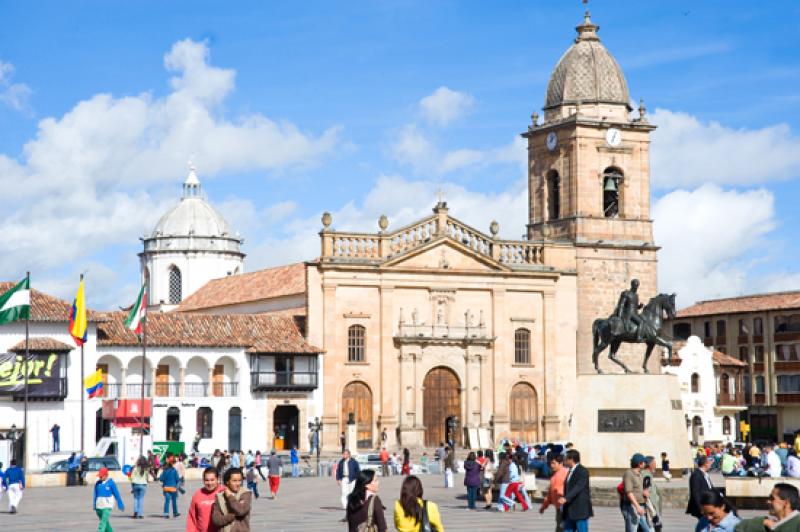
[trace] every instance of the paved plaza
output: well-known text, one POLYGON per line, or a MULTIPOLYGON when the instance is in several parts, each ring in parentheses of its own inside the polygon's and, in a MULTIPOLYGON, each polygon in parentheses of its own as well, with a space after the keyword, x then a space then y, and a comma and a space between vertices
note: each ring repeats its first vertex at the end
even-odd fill
MULTIPOLYGON (((332 531, 347 530, 340 520, 344 513, 339 507, 339 490, 333 478, 312 478, 283 479, 278 499, 274 501, 263 497, 256 501, 251 516, 252 530, 289 531, 309 530, 332 531)), ((27 491, 18 515, 7 515, 7 500, 3 499, 0 516, 0 530, 85 531, 96 529, 97 520, 92 509, 92 487, 34 488, 27 491)), ((534 503, 534 511, 503 514, 496 512, 466 510, 466 499, 462 485, 463 477, 455 479, 457 488, 447 489, 442 488, 442 477, 434 475, 422 475, 426 497, 436 502, 440 507, 446 529, 452 531, 553 531, 554 514, 551 508, 543 516, 538 513, 539 503, 534 503)), ((187 495, 179 499, 180 518, 166 520, 160 517, 163 501, 159 484, 150 484, 145 503, 146 519, 133 521, 130 517, 133 503, 129 486, 122 484, 121 491, 127 508, 124 514, 115 510, 112 520, 113 530, 157 530, 172 531, 185 530, 185 518, 191 493, 199 486, 200 482, 189 482, 187 495)), ((597 507, 590 528, 594 531, 620 531, 623 523, 617 508, 597 507)), ((396 476, 381 480, 380 495, 387 506, 386 517, 392 531, 392 507, 399 494, 402 477, 396 476)), ((680 510, 665 510, 665 532, 692 531, 695 521, 680 510)), ((746 511, 744 516, 755 516, 758 512, 746 511)), ((258 485, 263 493, 265 486, 263 482, 258 485)))

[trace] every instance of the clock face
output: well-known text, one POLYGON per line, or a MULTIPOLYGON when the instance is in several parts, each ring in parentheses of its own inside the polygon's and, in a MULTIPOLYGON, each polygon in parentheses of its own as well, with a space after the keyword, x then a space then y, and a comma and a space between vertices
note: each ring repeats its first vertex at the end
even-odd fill
POLYGON ((610 146, 615 147, 619 145, 622 141, 622 137, 621 133, 618 129, 614 128, 609 128, 606 133, 605 137, 606 141, 610 146))
POLYGON ((553 151, 557 146, 558 141, 557 136, 555 132, 551 132, 547 135, 546 140, 546 147, 547 147, 549 151, 553 151))

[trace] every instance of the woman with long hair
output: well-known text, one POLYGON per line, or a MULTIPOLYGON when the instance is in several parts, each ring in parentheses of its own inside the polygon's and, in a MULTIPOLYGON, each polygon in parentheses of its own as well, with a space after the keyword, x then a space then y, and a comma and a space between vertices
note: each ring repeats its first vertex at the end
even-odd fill
POLYGON ((468 509, 475 510, 476 506, 477 493, 481 483, 481 469, 480 465, 477 461, 475 452, 470 452, 463 465, 465 470, 464 484, 467 489, 468 509))
POLYGON ((404 479, 401 489, 400 500, 396 501, 394 508, 394 518, 395 526, 398 532, 421 532, 423 528, 423 523, 427 521, 430 525, 432 530, 438 532, 444 532, 438 507, 435 503, 423 499, 423 489, 422 484, 418 477, 411 475, 404 479))
POLYGON ((482 470, 482 481, 481 486, 485 503, 485 509, 489 511, 492 507, 492 490, 495 464, 494 457, 494 453, 492 449, 486 449, 484 456, 484 461, 481 468, 482 470))
POLYGON ((134 510, 133 519, 143 519, 143 503, 147 488, 149 472, 148 467, 148 461, 146 457, 140 456, 131 472, 130 479, 134 501, 134 510))
POLYGON ((372 530, 371 526, 377 527, 378 532, 386 532, 388 528, 385 518, 385 507, 377 494, 379 483, 375 470, 362 470, 359 474, 354 487, 348 498, 346 516, 349 532, 357 532, 360 525, 366 523, 366 530, 372 530))
POLYGON ((252 493, 242 486, 243 476, 241 469, 232 467, 226 471, 223 478, 225 489, 215 494, 215 501, 212 508, 211 520, 221 531, 230 532, 250 532, 250 520, 252 493))
POLYGON ((709 523, 707 527, 703 528, 701 532, 734 532, 741 519, 735 515, 733 510, 721 494, 715 490, 710 490, 702 493, 700 499, 701 506, 703 515, 709 523))
POLYGON ((403 459, 401 473, 403 475, 410 475, 410 452, 407 448, 403 448, 403 459))

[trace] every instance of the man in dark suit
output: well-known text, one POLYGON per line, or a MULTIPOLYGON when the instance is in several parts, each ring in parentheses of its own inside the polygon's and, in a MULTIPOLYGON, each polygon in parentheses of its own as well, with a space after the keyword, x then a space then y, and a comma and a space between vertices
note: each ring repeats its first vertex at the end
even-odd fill
POLYGON ((709 525, 709 521, 704 516, 702 510, 701 497, 704 492, 713 490, 713 485, 708 474, 712 462, 705 456, 699 456, 697 459, 697 468, 692 473, 689 480, 689 488, 690 490, 686 513, 691 515, 698 519, 695 531, 701 531, 709 525))
POLYGON ((580 455, 577 450, 569 449, 565 456, 565 466, 569 469, 565 483, 565 494, 558 501, 562 508, 563 528, 564 532, 588 532, 588 519, 592 517, 593 513, 590 495, 589 476, 588 470, 580 464, 580 455))

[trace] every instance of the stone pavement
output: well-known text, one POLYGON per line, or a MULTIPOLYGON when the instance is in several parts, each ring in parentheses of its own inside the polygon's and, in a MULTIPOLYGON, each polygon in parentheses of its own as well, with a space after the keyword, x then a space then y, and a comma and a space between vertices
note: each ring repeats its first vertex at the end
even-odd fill
MULTIPOLYGON (((274 501, 263 497, 256 501, 251 516, 252 530, 289 531, 346 531, 345 525, 340 522, 344 512, 339 508, 339 489, 331 477, 294 479, 283 478, 278 499, 274 501)), ((96 530, 98 520, 92 510, 92 486, 67 488, 32 488, 27 491, 16 516, 7 514, 7 497, 0 502, 0 530, 49 531, 96 530)), ((445 528, 449 531, 527 531, 549 531, 554 529, 554 516, 552 508, 543 515, 538 514, 538 503, 534 504, 534 511, 503 514, 496 512, 466 510, 466 498, 461 476, 456 477, 456 488, 446 489, 442 488, 443 478, 437 475, 421 475, 426 497, 437 503, 441 509, 445 528)), ((129 485, 119 486, 127 509, 124 514, 115 510, 111 522, 115 530, 185 531, 185 517, 191 492, 200 486, 200 482, 190 482, 188 495, 179 498, 179 509, 183 515, 178 519, 164 519, 160 517, 163 503, 159 484, 150 484, 145 502, 145 520, 130 520, 133 503, 129 485)), ((597 507, 589 529, 595 532, 617 532, 623 529, 621 517, 617 508, 597 507)), ((381 478, 380 494, 387 507, 386 514, 389 530, 394 530, 392 519, 393 505, 399 494, 402 477, 381 478)), ((680 510, 666 510, 664 532, 692 531, 695 521, 680 510)), ((266 491, 266 483, 260 481, 259 488, 262 493, 266 491)), ((755 516, 757 512, 747 511, 744 516, 755 516)))

